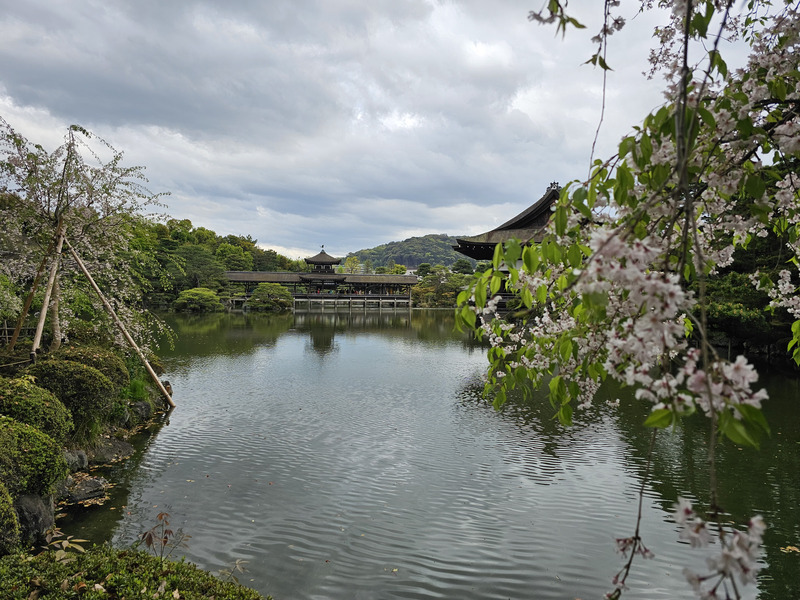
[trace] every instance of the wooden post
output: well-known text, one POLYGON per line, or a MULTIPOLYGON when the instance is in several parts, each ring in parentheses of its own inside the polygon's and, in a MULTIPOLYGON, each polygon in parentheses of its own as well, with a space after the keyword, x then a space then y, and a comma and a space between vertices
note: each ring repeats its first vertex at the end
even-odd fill
POLYGON ((170 394, 164 386, 140 349, 128 332, 112 307, 99 288, 83 262, 74 249, 67 240, 64 240, 72 256, 76 261, 79 267, 88 280, 109 314, 127 341, 137 354, 151 377, 158 387, 167 402, 172 409, 176 406, 172 399, 170 394))
POLYGON ((49 256, 53 248, 53 241, 52 239, 39 266, 30 291, 27 297, 19 317, 11 339, 8 343, 7 349, 9 352, 13 351, 21 331, 24 321, 27 316, 38 286, 49 256))
POLYGON ((61 222, 58 229, 56 245, 47 285, 44 296, 42 308, 36 330, 30 355, 31 362, 35 362, 36 356, 41 339, 46 318, 49 306, 50 298, 59 264, 63 245, 65 238, 63 230, 63 225, 61 222))

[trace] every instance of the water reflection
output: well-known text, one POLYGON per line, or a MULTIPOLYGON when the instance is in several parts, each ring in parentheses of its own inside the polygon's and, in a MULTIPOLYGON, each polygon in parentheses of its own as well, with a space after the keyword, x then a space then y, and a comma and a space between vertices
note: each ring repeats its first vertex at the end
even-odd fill
MULTIPOLYGON (((577 427, 561 428, 544 396, 495 411, 480 398, 480 376, 486 367, 485 351, 467 336, 454 332, 451 312, 427 311, 361 314, 341 312, 288 315, 214 315, 208 318, 174 317, 180 344, 164 356, 178 405, 169 427, 151 441, 131 482, 124 509, 102 524, 119 546, 133 542, 164 506, 193 537, 186 557, 208 569, 220 569, 239 559, 251 561, 243 582, 277 598, 585 598, 602 596, 621 561, 613 551, 613 536, 631 534, 649 439, 642 427, 646 406, 624 403, 621 411, 600 405, 576 415, 577 427)), ((797 597, 799 591, 790 570, 798 558, 779 551, 798 538, 798 470, 797 385, 773 390, 768 415, 776 430, 760 454, 724 447, 719 458, 725 508, 737 517, 761 511, 769 521, 767 567, 760 582, 762 598, 797 597)), ((644 534, 657 557, 638 566, 626 598, 694 598, 679 572, 687 564, 668 514, 678 494, 704 500, 707 481, 702 427, 692 422, 658 441, 652 481, 646 487, 644 534)))

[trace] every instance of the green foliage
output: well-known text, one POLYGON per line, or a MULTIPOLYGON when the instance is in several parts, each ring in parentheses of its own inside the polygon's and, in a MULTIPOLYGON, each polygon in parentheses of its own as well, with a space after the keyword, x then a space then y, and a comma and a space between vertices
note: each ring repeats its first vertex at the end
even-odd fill
POLYGON ((711 331, 719 331, 724 333, 730 338, 741 340, 746 340, 764 338, 771 330, 763 309, 757 309, 749 308, 738 302, 709 302, 706 312, 708 326, 711 331))
POLYGON ((110 411, 116 392, 114 384, 103 374, 93 367, 68 360, 59 360, 51 359, 38 362, 28 367, 24 372, 33 376, 37 385, 51 391, 72 413, 76 439, 92 441, 110 411))
POLYGON ((18 518, 13 506, 13 501, 4 483, 0 479, 0 556, 6 555, 16 550, 20 542, 20 530, 18 518))
POLYGON ((278 311, 282 311, 290 309, 293 304, 293 297, 287 288, 275 283, 260 283, 256 287, 249 299, 247 301, 247 307, 253 310, 278 311))
POLYGON ((30 425, 21 423, 10 417, 0 416, 0 481, 4 482, 12 497, 28 494, 45 496, 51 493, 56 483, 66 477, 68 470, 62 450, 51 437, 30 425))
POLYGON ((456 244, 456 238, 443 234, 430 234, 425 236, 409 238, 403 241, 392 242, 369 249, 365 249, 352 253, 363 263, 369 262, 377 267, 374 272, 378 273, 378 268, 387 267, 390 271, 393 264, 403 264, 413 269, 424 263, 450 265, 461 259, 465 259, 463 255, 453 250, 452 246, 456 244))
POLYGON ((0 413, 21 422, 35 427, 48 435, 58 443, 64 443, 73 427, 71 414, 61 401, 51 392, 33 384, 31 378, 27 377, 8 379, 0 377, 0 413))
POLYGON ((207 288, 193 288, 181 292, 173 304, 174 311, 183 312, 218 312, 224 310, 224 308, 215 292, 207 288))
POLYGON ((254 262, 252 254, 245 252, 244 248, 223 242, 217 249, 216 256, 224 265, 226 270, 237 271, 252 271, 254 262))
POLYGON ((223 582, 192 564, 183 562, 163 562, 143 551, 113 549, 109 546, 96 546, 83 553, 74 553, 71 562, 57 561, 56 552, 44 552, 36 556, 21 554, 8 555, 0 559, 0 579, 3 583, 4 600, 27 600, 41 597, 50 600, 73 600, 80 597, 89 600, 98 600, 110 598, 171 598, 179 596, 181 600, 265 600, 255 591, 231 582, 223 582))
POLYGON ((451 272, 442 265, 436 265, 419 283, 412 288, 411 293, 414 306, 422 308, 451 308, 455 306, 458 294, 470 281, 467 275, 451 272))
POLYGON ((182 268, 180 273, 175 273, 175 282, 178 290, 201 287, 216 288, 225 285, 224 271, 226 267, 225 263, 204 246, 187 244, 176 249, 174 254, 182 268))
POLYGON ((473 263, 467 259, 463 258, 458 260, 451 265, 451 270, 456 273, 472 275, 474 271, 473 263))
POLYGON ((129 385, 121 390, 120 394, 123 398, 134 401, 143 401, 149 398, 147 383, 142 378, 135 378, 130 381, 129 385))
POLYGON ((4 275, 0 274, 0 321, 12 319, 16 318, 19 314, 22 308, 23 304, 15 288, 9 279, 4 275))
POLYGON ((357 256, 351 255, 346 258, 343 267, 343 272, 348 273, 355 273, 359 272, 361 268, 361 264, 357 256))
POLYGON ((60 348, 51 358, 62 360, 69 360, 93 367, 105 375, 114 385, 117 390, 129 384, 130 378, 128 370, 123 359, 113 350, 97 346, 75 346, 71 345, 60 348))
POLYGON ((78 539, 73 536, 66 536, 59 528, 54 525, 46 532, 43 549, 54 553, 54 560, 59 563, 67 563, 75 561, 75 553, 84 553, 86 549, 80 544, 89 540, 78 539))
POLYGON ((422 263, 416 268, 416 273, 418 277, 424 277, 430 273, 432 267, 430 263, 422 263))

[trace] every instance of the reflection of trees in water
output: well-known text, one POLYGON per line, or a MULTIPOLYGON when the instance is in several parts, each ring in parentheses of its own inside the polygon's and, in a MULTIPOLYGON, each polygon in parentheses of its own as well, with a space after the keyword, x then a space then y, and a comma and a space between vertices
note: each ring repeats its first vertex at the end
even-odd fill
POLYGON ((335 335, 342 332, 357 333, 379 332, 384 336, 413 339, 428 344, 440 346, 447 345, 455 341, 469 348, 478 347, 482 344, 469 334, 455 330, 455 321, 452 311, 432 310, 399 310, 395 311, 357 310, 323 311, 295 311, 294 316, 294 327, 297 331, 306 332, 311 335, 312 347, 316 350, 325 351, 333 348, 335 335))
MULTIPOLYGON (((764 412, 772 429, 771 437, 762 441, 761 450, 737 447, 725 438, 719 446, 716 459, 721 505, 734 522, 745 522, 755 514, 762 514, 769 527, 765 535, 765 560, 769 568, 763 572, 759 597, 763 599, 800 598, 800 583, 796 578, 798 554, 780 552, 781 547, 800 545, 800 413, 798 407, 800 384, 799 380, 776 374, 765 377, 762 385, 767 388, 771 398, 764 404, 764 412)), ((525 401, 519 396, 511 397, 502 411, 502 420, 525 430, 531 439, 531 453, 510 452, 508 460, 521 463, 526 473, 542 467, 541 454, 557 459, 574 455, 579 448, 589 448, 611 423, 616 431, 606 443, 625 443, 626 469, 640 479, 644 474, 652 430, 642 427, 652 405, 632 399, 628 391, 605 385, 597 396, 602 400, 588 410, 576 411, 573 428, 565 428, 559 424, 544 391, 534 394, 532 400, 525 401), (603 404, 603 399, 613 400, 622 398, 619 408, 611 409, 603 404)), ((707 459, 707 427, 700 416, 694 415, 674 430, 659 430, 652 461, 652 474, 647 485, 657 493, 657 501, 665 512, 671 513, 678 496, 695 499, 699 507, 707 507, 709 502, 709 471, 707 459)), ((482 397, 482 383, 472 381, 459 393, 460 405, 471 410, 494 411, 489 401, 482 397)), ((557 474, 558 462, 552 462, 551 479, 557 474)), ((539 483, 547 473, 539 473, 536 478, 539 483)))
POLYGON ((281 335, 292 327, 293 319, 291 313, 272 314, 236 312, 214 313, 196 315, 188 314, 170 314, 165 316, 165 320, 173 329, 177 335, 174 351, 163 347, 161 351, 164 356, 187 354, 198 356, 206 356, 218 354, 247 354, 262 346, 274 346, 281 335))
MULTIPOLYGON (((531 399, 524 399, 521 391, 510 394, 507 402, 500 410, 495 410, 490 400, 483 397, 483 384, 478 380, 467 383, 458 393, 461 408, 468 409, 462 422, 469 422, 469 416, 473 411, 495 413, 499 427, 509 427, 515 429, 514 434, 498 442, 504 447, 500 449, 506 463, 516 465, 517 470, 539 484, 551 484, 556 482, 560 474, 584 454, 591 453, 608 437, 608 420, 603 417, 604 409, 592 408, 575 417, 575 426, 566 428, 554 418, 555 410, 550 404, 545 391, 533 392, 531 399), (520 444, 520 439, 525 440, 524 444, 520 444)), ((481 419, 476 427, 476 434, 486 426, 481 419)))
MULTIPOLYGON (((772 430, 772 436, 761 441, 761 449, 739 448, 724 437, 718 445, 716 456, 718 486, 721 506, 734 522, 747 522, 754 514, 762 514, 768 526, 765 536, 765 558, 768 568, 763 574, 760 585, 760 599, 800 597, 800 583, 796 578, 798 554, 780 552, 779 548, 800 543, 800 412, 798 408, 798 380, 776 374, 765 377, 762 384, 769 391, 770 399, 764 403, 763 410, 772 430)), ((697 507, 704 508, 709 504, 709 471, 707 459, 708 428, 703 417, 694 414, 674 430, 659 431, 653 458, 653 473, 650 486, 658 492, 663 510, 671 512, 678 495, 695 499, 697 507)), ((651 432, 641 426, 650 408, 648 404, 622 400, 617 418, 624 439, 630 446, 632 454, 631 468, 643 474, 651 432)))

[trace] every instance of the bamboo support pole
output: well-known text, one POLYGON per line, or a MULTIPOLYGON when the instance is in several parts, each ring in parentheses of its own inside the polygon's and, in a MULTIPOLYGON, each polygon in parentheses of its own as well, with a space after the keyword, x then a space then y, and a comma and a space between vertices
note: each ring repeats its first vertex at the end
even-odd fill
POLYGON ((43 300, 43 303, 30 354, 30 358, 31 362, 35 362, 36 356, 40 343, 49 306, 51 293, 53 288, 61 257, 62 248, 65 238, 62 225, 60 224, 58 230, 57 237, 57 241, 43 300))
POLYGON ((166 389, 149 363, 141 350, 130 335, 112 307, 99 288, 80 257, 66 239, 65 240, 67 247, 83 273, 87 278, 93 289, 100 299, 109 314, 129 344, 135 351, 148 372, 171 408, 176 406, 172 399, 170 394, 166 389))
POLYGON ((47 260, 54 245, 52 239, 40 264, 28 295, 26 298, 24 305, 19 317, 11 339, 8 343, 7 350, 10 352, 14 350, 17 341, 22 329, 23 324, 29 312, 31 305, 45 268, 47 260))

